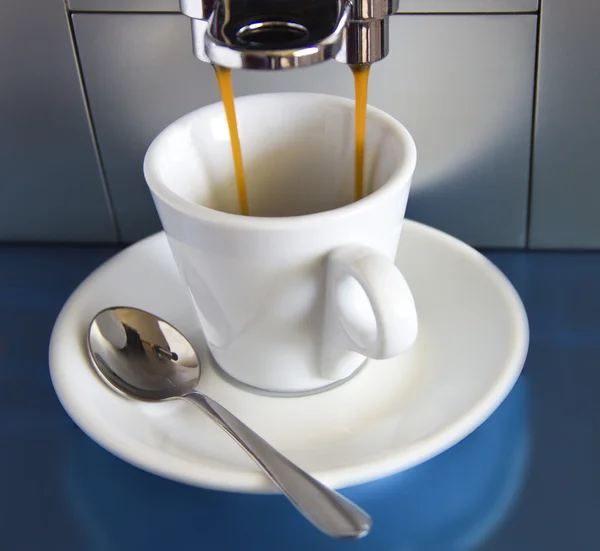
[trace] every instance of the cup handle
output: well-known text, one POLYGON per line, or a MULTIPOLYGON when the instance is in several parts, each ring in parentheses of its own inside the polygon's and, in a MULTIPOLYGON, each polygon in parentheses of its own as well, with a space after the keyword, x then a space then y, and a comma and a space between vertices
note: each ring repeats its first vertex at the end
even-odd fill
POLYGON ((405 279, 392 260, 376 251, 364 246, 344 246, 333 251, 327 257, 325 310, 321 362, 321 376, 331 380, 340 380, 352 374, 363 362, 365 357, 376 359, 386 359, 400 354, 412 346, 417 336, 418 324, 414 299, 405 279))

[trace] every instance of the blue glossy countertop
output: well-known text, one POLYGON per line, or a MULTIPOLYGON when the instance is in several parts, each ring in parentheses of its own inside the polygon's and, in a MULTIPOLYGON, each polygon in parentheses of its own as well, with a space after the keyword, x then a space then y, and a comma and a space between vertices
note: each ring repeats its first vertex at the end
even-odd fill
POLYGON ((48 369, 47 352, 51 328, 65 300, 84 277, 118 249, 55 247, 0 247, 0 550, 96 551, 197 549, 202 550, 288 550, 465 551, 470 550, 557 551, 600 550, 600 253, 493 252, 486 255, 507 274, 523 298, 531 324, 531 346, 525 369, 517 385, 495 414, 474 433, 446 452, 424 464, 390 478, 343 491, 374 516, 374 532, 359 542, 333 542, 309 526, 281 496, 238 495, 204 490, 172 482, 140 470, 111 455, 83 434, 67 417, 52 389, 48 369))

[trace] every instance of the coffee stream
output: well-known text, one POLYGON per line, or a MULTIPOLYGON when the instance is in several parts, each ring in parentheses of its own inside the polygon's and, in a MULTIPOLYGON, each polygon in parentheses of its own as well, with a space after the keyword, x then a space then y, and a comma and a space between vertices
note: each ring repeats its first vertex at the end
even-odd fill
POLYGON ((247 193, 241 148, 236 116, 233 90, 231 69, 213 65, 215 72, 226 116, 229 131, 234 167, 241 212, 244 215, 249 215, 247 193))
POLYGON ((353 73, 355 85, 355 200, 360 200, 363 196, 365 135, 366 133, 366 115, 369 73, 370 65, 356 65, 351 67, 353 73))
MULTIPOLYGON (((226 116, 229 132, 240 208, 243 215, 249 215, 247 192, 241 148, 236 117, 231 69, 213 65, 215 72, 226 116)), ((369 70, 369 65, 357 65, 351 67, 354 78, 355 88, 355 200, 362 199, 364 192, 363 186, 364 176, 364 157, 366 126, 366 116, 369 70)))

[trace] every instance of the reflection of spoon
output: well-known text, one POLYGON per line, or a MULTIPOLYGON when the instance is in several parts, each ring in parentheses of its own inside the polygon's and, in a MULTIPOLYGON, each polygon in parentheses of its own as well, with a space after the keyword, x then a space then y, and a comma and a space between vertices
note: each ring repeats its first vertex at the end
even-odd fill
POLYGON ((129 398, 151 402, 181 398, 199 407, 235 440, 281 490, 307 519, 326 534, 336 538, 356 539, 365 536, 371 528, 371 519, 367 513, 338 493, 326 487, 292 463, 222 406, 195 390, 200 378, 201 368, 195 352, 184 336, 166 322, 144 311, 131 308, 112 308, 100 312, 91 323, 88 335, 89 353, 98 374, 113 390, 129 398))

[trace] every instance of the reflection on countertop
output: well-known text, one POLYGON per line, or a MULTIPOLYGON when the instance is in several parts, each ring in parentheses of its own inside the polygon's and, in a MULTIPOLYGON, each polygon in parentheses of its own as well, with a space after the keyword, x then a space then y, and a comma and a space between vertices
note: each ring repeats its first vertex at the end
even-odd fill
MULTIPOLYGON (((72 514, 84 530, 84 549, 95 550, 109 549, 117 551, 140 548, 176 548, 188 546, 192 533, 222 550, 265 549, 275 545, 277 549, 342 549, 349 543, 332 541, 308 526, 283 497, 224 493, 179 485, 136 469, 102 450, 88 438, 76 433, 64 450, 64 484, 72 514)), ((400 549, 470 551, 487 538, 509 512, 518 495, 526 472, 529 443, 527 416, 527 383, 522 376, 513 390, 494 414, 475 432, 446 452, 419 466, 385 479, 344 490, 345 494, 371 513, 374 521, 373 531, 366 539, 350 544, 357 549, 395 550, 400 549)))

